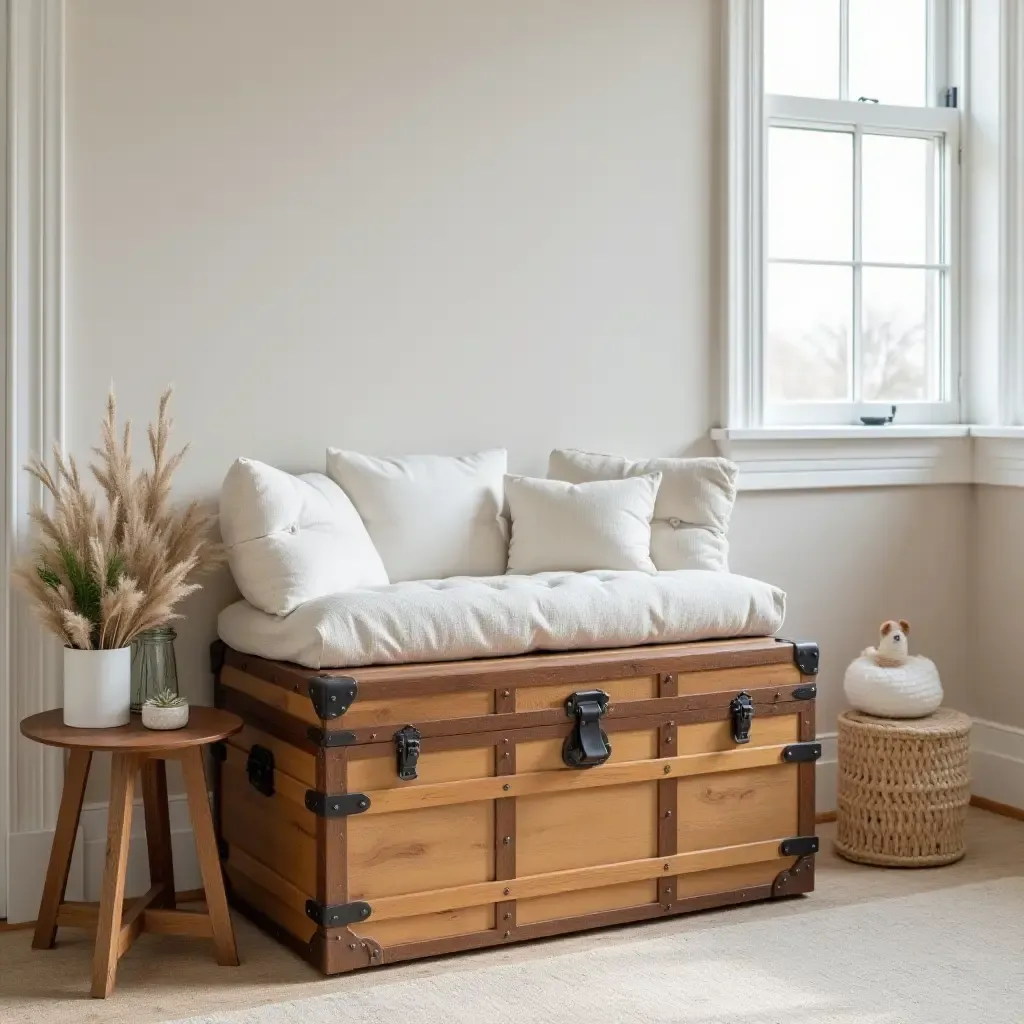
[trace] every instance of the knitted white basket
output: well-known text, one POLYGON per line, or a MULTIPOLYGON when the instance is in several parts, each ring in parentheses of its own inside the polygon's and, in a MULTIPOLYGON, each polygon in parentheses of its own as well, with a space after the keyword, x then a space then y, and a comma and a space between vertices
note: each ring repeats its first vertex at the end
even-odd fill
POLYGON ((941 704, 944 695, 936 666, 930 659, 920 656, 911 656, 904 664, 890 667, 878 665, 872 656, 861 656, 854 660, 847 669, 844 680, 844 689, 847 700, 852 707, 872 716, 891 718, 917 718, 932 714, 941 704))

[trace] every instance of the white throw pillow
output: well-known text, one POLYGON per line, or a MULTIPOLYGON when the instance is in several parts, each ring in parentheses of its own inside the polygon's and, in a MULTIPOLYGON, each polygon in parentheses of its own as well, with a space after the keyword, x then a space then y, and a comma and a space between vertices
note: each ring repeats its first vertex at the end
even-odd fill
POLYGON ((365 586, 387 585, 389 580, 383 564, 352 502, 336 484, 318 472, 294 476, 257 461, 241 458, 230 467, 221 489, 220 524, 231 570, 240 591, 249 603, 270 614, 285 615, 305 602, 337 592, 365 586))
POLYGON ((547 476, 551 479, 579 483, 597 480, 615 480, 658 472, 663 474, 652 521, 651 558, 659 571, 689 569, 728 571, 728 526, 736 495, 737 466, 723 458, 657 458, 634 462, 623 457, 569 449, 551 451, 547 476))
POLYGON ((650 557, 651 521, 661 476, 654 473, 617 481, 600 481, 577 484, 515 476, 505 477, 505 490, 512 522, 512 531, 507 572, 527 575, 550 571, 635 570, 653 573, 657 570, 650 557))
POLYGON ((499 575, 505 572, 508 546, 507 522, 502 518, 503 480, 507 465, 507 453, 503 448, 464 456, 415 455, 397 458, 379 458, 329 447, 327 454, 327 474, 346 492, 357 509, 383 561, 392 582, 445 578, 458 575, 477 576, 499 575))

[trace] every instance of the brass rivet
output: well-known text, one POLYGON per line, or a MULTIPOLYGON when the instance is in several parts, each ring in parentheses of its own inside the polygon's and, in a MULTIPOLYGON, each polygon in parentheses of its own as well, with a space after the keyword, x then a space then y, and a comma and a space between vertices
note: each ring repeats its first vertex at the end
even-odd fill
POLYGON ((349 945, 349 949, 354 952, 357 948, 357 944, 353 943, 349 945))
POLYGON ((668 871, 669 869, 669 863, 668 865, 667 863, 663 865, 663 870, 668 871))
POLYGON ((671 818, 673 816, 673 812, 671 810, 667 810, 665 813, 665 817, 667 818, 671 818))
POLYGON ((669 765, 665 765, 663 769, 663 773, 665 774, 669 774, 671 770, 671 766, 669 765))
POLYGON ((510 893, 510 889, 506 887, 503 891, 504 896, 505 895, 509 895, 510 893))
POLYGON ((377 734, 375 733, 371 733, 370 738, 372 740, 376 738, 377 734))
POLYGON ((507 836, 503 838, 503 844, 505 845, 509 845, 511 841, 511 837, 507 836))
POLYGON ((506 751, 503 756, 506 759, 510 759, 510 752, 506 751))
POLYGON ((510 920, 512 916, 511 913, 506 912, 504 915, 504 920, 510 920))
POLYGON ((504 934, 504 938, 509 938, 511 933, 508 931, 507 930, 504 934))
POLYGON ((505 791, 509 791, 510 789, 510 785, 508 784, 504 784, 503 786, 503 790, 505 791))
POLYGON ((503 698, 508 698, 510 695, 510 691, 508 690, 504 690, 502 694, 503 698))
POLYGON ((672 891, 671 887, 666 887, 666 889, 664 890, 667 895, 671 895, 672 891))

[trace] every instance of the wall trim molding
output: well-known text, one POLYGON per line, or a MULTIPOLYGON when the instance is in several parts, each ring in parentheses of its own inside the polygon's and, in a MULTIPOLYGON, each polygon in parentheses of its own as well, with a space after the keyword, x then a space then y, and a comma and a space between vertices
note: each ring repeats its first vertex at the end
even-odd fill
POLYGON ((1024 427, 1000 427, 969 425, 936 425, 872 428, 851 426, 827 427, 713 428, 710 433, 721 454, 740 466, 739 490, 760 491, 957 484, 1024 487, 1024 427))
POLYGON ((993 802, 1018 808, 1024 808, 1024 729, 976 718, 973 723, 971 742, 972 776, 972 795, 984 798, 993 802))
MULTIPOLYGON (((11 836, 10 849, 11 876, 18 881, 10 890, 8 905, 8 919, 12 924, 35 920, 39 907, 49 854, 54 834, 52 829, 16 832, 11 836)), ((66 895, 67 900, 98 901, 105 859, 108 808, 106 803, 91 803, 83 807, 66 895)), ((202 889, 201 874, 185 794, 172 794, 168 801, 176 891, 202 889)), ((140 798, 133 807, 131 839, 126 877, 126 897, 142 895, 150 887, 143 806, 140 798)))
POLYGON ((61 704, 60 646, 44 633, 9 583, 9 568, 26 541, 29 506, 41 498, 41 487, 21 470, 30 455, 48 452, 53 444, 64 442, 64 0, 8 0, 6 10, 9 39, 6 112, 8 151, 7 341, 5 367, 6 419, 4 533, 2 564, 2 637, 4 654, 0 661, 0 704, 8 711, 3 722, 10 771, 8 828, 11 834, 44 830, 55 821, 63 779, 62 752, 27 742, 17 731, 22 717, 61 704))

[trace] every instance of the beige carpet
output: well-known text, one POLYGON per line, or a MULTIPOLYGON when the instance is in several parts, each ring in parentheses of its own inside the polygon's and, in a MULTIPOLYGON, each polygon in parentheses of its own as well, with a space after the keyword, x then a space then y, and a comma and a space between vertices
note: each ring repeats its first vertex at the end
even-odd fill
POLYGON ((632 1007, 646 1023, 727 1021, 731 1024, 838 1022, 845 1024, 1021 1023, 1024 1012, 1024 824, 972 810, 969 857, 948 868, 913 871, 874 869, 841 862, 829 853, 833 826, 819 826, 824 850, 818 861, 818 891, 808 898, 748 906, 481 953, 449 957, 326 980, 243 920, 237 921, 242 968, 217 968, 203 941, 144 935, 122 961, 116 993, 104 1003, 87 997, 91 948, 86 933, 66 930, 54 952, 32 952, 29 932, 0 933, 0 1022, 145 1024, 190 1019, 270 1024, 415 1020, 420 1024, 445 1024, 585 1020, 627 1022, 632 1007), (598 979, 584 986, 582 974, 598 979))
POLYGON ((395 971, 338 993, 265 1008, 191 1018, 188 1024, 370 1024, 411 1019, 452 1024, 565 1024, 566 1020, 703 1024, 802 1024, 954 1024, 1020 1021, 1024 1006, 1024 879, 1017 878, 809 913, 794 911, 769 920, 684 928, 676 934, 649 940, 621 933, 607 935, 602 948, 543 956, 508 964, 508 956, 490 956, 487 962, 439 976, 406 980, 395 971))

